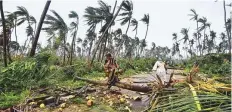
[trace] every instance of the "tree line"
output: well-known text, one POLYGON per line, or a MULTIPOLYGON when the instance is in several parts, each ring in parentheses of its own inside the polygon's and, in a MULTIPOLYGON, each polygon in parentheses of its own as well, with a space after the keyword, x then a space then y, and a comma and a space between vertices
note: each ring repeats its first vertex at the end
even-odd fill
POLYGON ((122 57, 130 59, 137 57, 153 57, 165 59, 175 56, 182 57, 179 47, 182 41, 184 46, 182 49, 186 52, 186 55, 194 56, 195 55, 202 55, 215 52, 220 53, 232 52, 228 49, 231 49, 231 25, 231 19, 226 17, 226 11, 225 9, 226 5, 224 0, 224 13, 226 33, 222 32, 220 36, 221 41, 217 46, 215 39, 217 33, 210 29, 210 24, 204 16, 200 18, 194 9, 189 10, 193 13, 189 15, 196 23, 196 30, 191 39, 188 32, 190 30, 186 28, 181 29, 181 37, 175 33, 172 34, 174 43, 172 48, 158 46, 152 41, 152 48, 146 48, 147 44, 146 39, 148 34, 150 17, 149 14, 144 14, 143 18, 135 18, 133 15, 134 9, 132 1, 124 0, 118 5, 117 0, 115 2, 113 7, 105 2, 101 0, 98 1, 98 6, 94 7, 88 6, 85 10, 84 18, 88 28, 86 32, 86 37, 77 37, 79 22, 79 16, 75 10, 66 15, 73 21, 71 23, 67 23, 55 10, 48 11, 51 1, 48 0, 41 15, 41 17, 37 26, 37 21, 24 6, 18 6, 16 11, 12 12, 3 11, 2 1, 0 2, 1 8, 1 24, 3 30, 0 36, 0 46, 3 47, 2 51, 5 67, 8 63, 12 62, 11 55, 16 55, 21 54, 21 55, 33 57, 36 52, 48 51, 56 54, 62 57, 63 64, 73 64, 73 58, 80 58, 85 59, 92 64, 94 60, 102 61, 104 56, 108 52, 112 53, 116 57, 122 57), (27 38, 22 46, 18 44, 17 27, 23 24, 27 24, 26 30, 27 38), (42 48, 38 41, 41 31, 47 32, 48 40, 48 44, 42 48), (140 21, 146 25, 146 32, 142 38, 137 36, 140 21), (122 28, 124 25, 127 29, 123 32, 121 28, 114 28, 114 26, 118 21, 122 28), (11 41, 11 36, 14 32, 15 36, 15 41, 11 41), (133 31, 135 35, 127 35, 128 31, 133 31), (71 38, 72 42, 67 42, 68 38, 71 38), (100 26, 100 30, 96 28, 100 26))

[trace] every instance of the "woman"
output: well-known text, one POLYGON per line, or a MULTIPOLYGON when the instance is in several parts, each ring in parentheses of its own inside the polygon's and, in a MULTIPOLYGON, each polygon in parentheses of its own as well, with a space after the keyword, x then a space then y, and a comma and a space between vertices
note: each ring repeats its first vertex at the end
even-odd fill
POLYGON ((151 70, 156 71, 156 75, 159 76, 160 80, 161 79, 163 85, 166 85, 167 84, 169 80, 167 76, 167 66, 166 68, 167 64, 166 61, 162 62, 163 61, 157 61, 153 67, 153 69, 151 70))
POLYGON ((114 59, 110 53, 108 53, 107 55, 106 53, 106 58, 104 66, 104 68, 106 75, 108 78, 108 83, 109 87, 107 88, 109 88, 115 84, 115 83, 119 81, 116 71, 116 69, 120 68, 119 67, 118 64, 117 64, 115 59, 114 59))

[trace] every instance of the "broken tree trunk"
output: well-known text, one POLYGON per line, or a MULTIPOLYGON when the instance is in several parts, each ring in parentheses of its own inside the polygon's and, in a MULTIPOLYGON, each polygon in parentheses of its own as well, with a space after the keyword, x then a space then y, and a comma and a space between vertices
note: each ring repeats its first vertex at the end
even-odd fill
MULTIPOLYGON (((120 88, 126 89, 134 91, 143 92, 148 92, 152 91, 152 88, 148 86, 142 86, 129 84, 120 82, 116 82, 115 85, 116 86, 120 88)), ((89 83, 95 84, 103 86, 106 86, 107 84, 107 82, 103 82, 91 80, 79 77, 76 77, 76 80, 80 80, 85 81, 89 83)))

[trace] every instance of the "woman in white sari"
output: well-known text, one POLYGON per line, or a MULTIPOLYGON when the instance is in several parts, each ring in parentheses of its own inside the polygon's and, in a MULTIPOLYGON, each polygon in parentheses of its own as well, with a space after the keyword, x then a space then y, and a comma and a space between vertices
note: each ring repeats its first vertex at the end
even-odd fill
POLYGON ((166 67, 166 63, 161 61, 157 61, 153 67, 153 69, 151 70, 156 71, 156 76, 157 74, 160 78, 163 84, 163 85, 167 85, 165 84, 168 83, 167 72, 165 65, 166 67))

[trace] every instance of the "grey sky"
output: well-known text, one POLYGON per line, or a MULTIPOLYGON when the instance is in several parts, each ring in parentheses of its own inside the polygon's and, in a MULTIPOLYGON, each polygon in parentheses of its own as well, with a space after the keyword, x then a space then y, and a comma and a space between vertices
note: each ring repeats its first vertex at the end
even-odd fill
MULTIPOLYGON (((224 27, 223 18, 224 17, 223 12, 223 2, 219 0, 217 2, 213 2, 216 0, 132 0, 134 5, 134 9, 133 18, 140 20, 145 13, 149 13, 150 17, 150 23, 149 30, 147 38, 148 45, 150 46, 151 42, 155 42, 158 45, 171 47, 173 42, 172 41, 172 33, 177 32, 180 39, 181 37, 180 30, 183 28, 190 28, 189 34, 192 39, 192 32, 196 29, 196 25, 194 21, 190 21, 190 17, 187 15, 191 13, 190 10, 192 8, 196 10, 200 17, 205 16, 211 24, 211 29, 217 32, 217 35, 225 31, 224 27)), ((86 24, 84 17, 83 19, 84 9, 88 6, 98 7, 97 0, 52 0, 51 4, 49 9, 56 10, 54 11, 58 12, 68 25, 69 25, 72 20, 68 18, 68 15, 71 10, 76 11, 79 15, 80 19, 80 23, 78 33, 78 37, 84 38, 88 26, 84 24, 86 24)), ((16 6, 22 6, 26 7, 30 14, 36 18, 38 22, 42 13, 46 0, 19 0, 17 1, 9 0, 3 2, 3 6, 5 11, 12 12, 16 10, 16 6)), ((25 30, 26 24, 17 28, 17 32, 19 43, 23 44, 26 38, 25 30)), ((146 27, 142 22, 139 22, 138 33, 138 38, 143 39, 145 35, 146 27)), ((39 42, 44 46, 47 42, 46 43, 47 37, 43 31, 40 36, 39 42)), ((127 25, 123 26, 116 24, 114 27, 115 29, 121 27, 124 33, 125 32, 127 25)), ((102 0, 112 6, 114 5, 115 0, 102 0)), ((132 26, 127 34, 133 38, 135 32, 132 32, 132 26)), ((227 7, 227 16, 228 18, 231 10, 227 7)), ((120 4, 122 0, 118 0, 118 5, 120 4)), ((115 19, 120 19, 120 16, 115 19)), ((14 34, 13 36, 12 36, 15 41, 14 34)), ((69 40, 72 38, 68 36, 69 40)), ((50 10, 48 13, 51 14, 50 10)), ((230 1, 228 0, 227 3, 230 1)))

